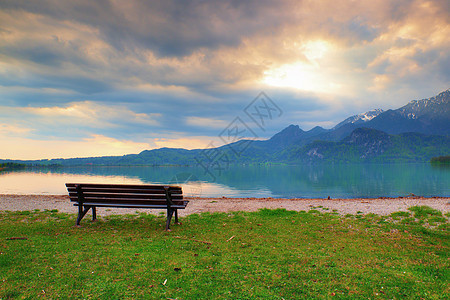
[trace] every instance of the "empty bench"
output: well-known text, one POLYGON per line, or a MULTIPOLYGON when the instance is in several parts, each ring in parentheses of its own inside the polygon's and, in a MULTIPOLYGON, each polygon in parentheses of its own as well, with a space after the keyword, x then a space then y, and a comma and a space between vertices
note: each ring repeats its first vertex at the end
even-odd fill
POLYGON ((74 206, 78 206, 78 216, 75 224, 79 226, 82 219, 91 208, 92 212, 92 219, 96 221, 96 207, 131 208, 166 209, 167 211, 166 230, 170 230, 170 223, 175 213, 175 222, 178 223, 178 209, 185 209, 188 203, 183 197, 181 187, 177 186, 147 185, 102 184, 80 183, 65 183, 70 197, 70 201, 74 202, 74 206))

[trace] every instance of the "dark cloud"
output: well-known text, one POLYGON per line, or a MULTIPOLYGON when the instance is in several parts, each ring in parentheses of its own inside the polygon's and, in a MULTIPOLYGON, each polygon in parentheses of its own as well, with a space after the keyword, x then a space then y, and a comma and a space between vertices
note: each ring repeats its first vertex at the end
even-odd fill
POLYGON ((348 29, 344 30, 347 35, 349 31, 350 32, 353 33, 356 39, 363 42, 371 41, 376 38, 379 34, 379 30, 376 28, 370 25, 367 21, 362 19, 362 18, 357 17, 352 20, 348 23, 348 29))
POLYGON ((159 56, 186 56, 199 49, 204 48, 213 50, 223 46, 234 47, 240 44, 243 38, 264 30, 277 28, 281 23, 287 21, 282 19, 283 6, 287 4, 271 1, 206 1, 196 0, 192 1, 178 0, 150 1, 130 1, 113 3, 107 0, 97 1, 60 1, 3 1, 0 5, 3 9, 25 11, 46 16, 58 20, 66 20, 88 25, 99 30, 102 37, 109 43, 121 51, 139 46, 153 50, 159 56))

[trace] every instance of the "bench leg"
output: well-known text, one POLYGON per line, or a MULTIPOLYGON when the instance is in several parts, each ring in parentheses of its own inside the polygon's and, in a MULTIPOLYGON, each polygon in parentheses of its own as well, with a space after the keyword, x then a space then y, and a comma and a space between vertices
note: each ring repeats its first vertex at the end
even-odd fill
POLYGON ((80 226, 80 223, 82 219, 91 208, 93 209, 93 219, 95 214, 95 219, 96 217, 95 207, 91 206, 87 206, 79 205, 78 208, 78 215, 76 223, 77 226, 80 226))
POLYGON ((178 218, 178 211, 179 210, 175 209, 175 223, 178 224, 179 223, 178 218))
POLYGON ((78 216, 76 221, 76 225, 79 226, 80 226, 80 222, 84 215, 83 212, 83 207, 82 205, 78 205, 78 216))
POLYGON ((97 219, 96 208, 94 205, 92 208, 92 221, 96 221, 97 219))
POLYGON ((167 213, 166 230, 169 231, 170 231, 170 224, 174 211, 174 209, 167 208, 169 209, 167 209, 167 213))

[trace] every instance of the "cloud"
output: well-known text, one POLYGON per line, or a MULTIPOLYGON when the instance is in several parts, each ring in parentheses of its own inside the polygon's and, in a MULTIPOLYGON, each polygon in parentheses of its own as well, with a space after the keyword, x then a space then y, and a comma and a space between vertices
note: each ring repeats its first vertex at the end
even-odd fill
POLYGON ((176 138, 159 138, 153 139, 152 143, 154 144, 156 148, 161 148, 165 147, 172 148, 197 149, 203 149, 211 147, 218 147, 223 145, 223 142, 218 137, 202 136, 191 136, 188 138, 184 138, 180 137, 176 138))
POLYGON ((65 119, 63 120, 73 119, 77 122, 84 123, 96 128, 107 127, 115 127, 120 121, 125 122, 128 124, 135 124, 145 126, 157 126, 158 122, 153 118, 161 115, 158 113, 151 114, 137 113, 131 111, 125 107, 109 105, 108 106, 95 103, 88 101, 73 103, 67 107, 31 107, 21 108, 26 113, 46 119, 65 119))
POLYGON ((282 118, 273 121, 261 137, 267 137, 290 124, 300 124, 303 129, 318 124, 333 126, 347 116, 375 108, 395 108, 413 99, 430 97, 448 88, 450 74, 448 70, 450 41, 449 2, 444 0, 318 1, 271 0, 232 1, 167 0, 161 1, 110 1, 2 0, 0 5, 0 123, 24 129, 16 133, 25 138, 48 140, 60 139, 78 141, 96 135, 157 146, 151 139, 168 139, 166 144, 185 143, 181 138, 215 136, 220 128, 242 114, 244 109, 261 91, 265 91, 285 113, 282 118))
POLYGON ((8 135, 4 135, 0 130, 0 142, 3 146, 7 143, 8 147, 3 147, 0 151, 0 157, 7 159, 7 158, 27 160, 43 159, 48 158, 64 158, 83 157, 106 156, 117 156, 126 154, 138 153, 151 146, 147 143, 137 143, 130 140, 120 140, 98 135, 93 135, 82 140, 78 141, 60 139, 56 140, 38 140, 19 137, 12 137, 8 135))
POLYGON ((32 131, 33 131, 33 129, 9 124, 1 124, 0 122, 0 134, 3 135, 11 136, 26 135, 32 131))
POLYGON ((229 123, 229 121, 218 120, 209 118, 201 117, 197 117, 193 116, 195 117, 188 117, 186 120, 186 124, 193 126, 202 127, 207 127, 217 129, 223 129, 227 127, 229 123))
POLYGON ((282 7, 288 4, 271 1, 195 1, 174 0, 164 1, 129 1, 125 2, 117 1, 79 1, 75 2, 67 1, 38 1, 41 2, 17 1, 2 1, 2 7, 11 11, 22 10, 59 22, 70 20, 75 20, 92 28, 98 28, 101 38, 120 50, 131 49, 135 47, 150 49, 159 56, 188 56, 200 48, 217 49, 224 45, 234 47, 240 44, 242 35, 249 35, 263 28, 270 29, 281 21, 281 16, 284 12, 282 7))
POLYGON ((78 102, 62 107, 22 107, 18 108, 10 107, 0 107, 0 118, 14 123, 22 129, 22 133, 26 134, 31 137, 40 138, 50 138, 79 139, 88 135, 97 134, 95 135, 107 134, 110 136, 120 137, 124 132, 128 132, 134 130, 140 132, 144 130, 149 131, 153 128, 159 126, 158 118, 162 115, 158 113, 149 114, 141 113, 136 113, 123 106, 113 105, 104 105, 87 101, 82 102, 78 102))
MULTIPOLYGON (((294 1, 265 1, 238 3, 231 1, 169 1, 87 2, 42 1, 41 5, 26 1, 4 1, 2 5, 7 13, 2 13, 5 42, 0 51, 15 63, 27 61, 24 83, 34 87, 38 86, 72 90, 84 94, 102 93, 111 90, 147 85, 183 87, 198 94, 208 95, 242 88, 247 89, 284 66, 299 65, 306 69, 312 63, 321 71, 322 77, 312 76, 312 81, 337 81, 341 76, 336 68, 349 66, 338 64, 339 58, 350 64, 354 64, 353 57, 334 57, 334 65, 325 57, 322 63, 312 62, 308 55, 312 50, 307 48, 312 42, 323 41, 346 54, 356 47, 362 47, 361 53, 376 52, 375 57, 382 56, 387 46, 383 46, 383 40, 394 42, 393 36, 399 31, 404 40, 406 36, 430 37, 429 32, 445 37, 445 2, 403 1, 384 1, 369 3, 342 1, 322 1, 318 2, 294 1), (408 28, 412 28, 411 34, 407 34, 408 28)), ((370 61, 363 60, 358 67, 365 69, 370 61)), ((344 91, 352 90, 353 86, 340 84, 344 91)), ((355 73, 354 69, 349 68, 345 73, 355 73)), ((8 84, 19 84, 18 80, 8 84)), ((315 91, 322 85, 316 84, 315 91)))

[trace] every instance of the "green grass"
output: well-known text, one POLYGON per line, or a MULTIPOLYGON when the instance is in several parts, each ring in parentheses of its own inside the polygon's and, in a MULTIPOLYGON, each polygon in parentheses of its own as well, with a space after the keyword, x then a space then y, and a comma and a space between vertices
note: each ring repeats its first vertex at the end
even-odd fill
POLYGON ((295 299, 303 298, 372 299, 441 299, 449 296, 449 252, 448 217, 427 207, 415 207, 409 212, 396 213, 385 217, 372 214, 342 217, 333 213, 325 213, 317 210, 294 212, 281 209, 231 213, 197 214, 181 218, 183 225, 173 225, 171 233, 163 230, 165 217, 143 214, 104 217, 93 223, 83 219, 82 227, 74 227, 75 215, 62 214, 55 211, 0 212, 0 299, 33 299, 38 298, 61 299, 295 299))

